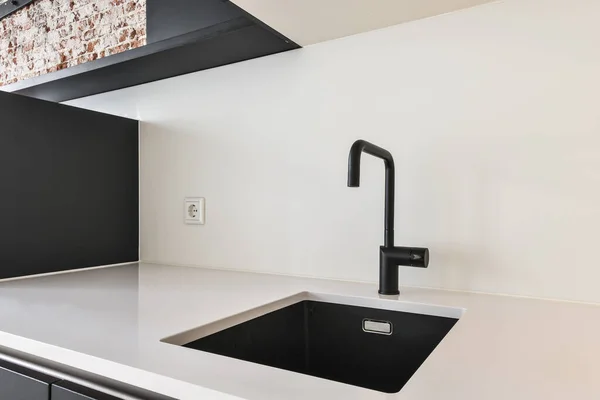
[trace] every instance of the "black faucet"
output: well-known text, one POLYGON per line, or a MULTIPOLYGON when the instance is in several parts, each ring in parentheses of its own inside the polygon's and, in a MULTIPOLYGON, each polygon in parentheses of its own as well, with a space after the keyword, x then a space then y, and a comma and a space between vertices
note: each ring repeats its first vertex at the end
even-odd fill
POLYGON ((348 163, 348 187, 360 187, 360 168, 361 156, 363 152, 384 160, 385 168, 385 220, 384 245, 380 247, 380 272, 379 293, 383 295, 395 295, 399 294, 398 284, 399 266, 406 266, 427 268, 429 261, 429 252, 428 248, 400 247, 394 246, 394 212, 395 190, 395 169, 393 157, 389 151, 364 140, 358 140, 351 146, 348 163))

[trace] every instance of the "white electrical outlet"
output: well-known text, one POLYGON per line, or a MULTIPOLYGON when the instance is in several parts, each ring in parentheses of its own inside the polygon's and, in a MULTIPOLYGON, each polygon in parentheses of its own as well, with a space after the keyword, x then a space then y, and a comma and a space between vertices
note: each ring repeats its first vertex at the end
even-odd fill
POLYGON ((195 197, 185 198, 184 205, 184 218, 185 224, 199 225, 203 225, 205 222, 205 198, 195 197))

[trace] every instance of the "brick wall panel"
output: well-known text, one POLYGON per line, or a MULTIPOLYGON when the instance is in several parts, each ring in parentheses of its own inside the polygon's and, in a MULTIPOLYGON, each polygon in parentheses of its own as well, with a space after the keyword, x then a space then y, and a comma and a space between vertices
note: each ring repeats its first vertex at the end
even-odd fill
POLYGON ((38 0, 0 21, 0 86, 59 70, 141 46, 146 45, 146 0, 38 0))

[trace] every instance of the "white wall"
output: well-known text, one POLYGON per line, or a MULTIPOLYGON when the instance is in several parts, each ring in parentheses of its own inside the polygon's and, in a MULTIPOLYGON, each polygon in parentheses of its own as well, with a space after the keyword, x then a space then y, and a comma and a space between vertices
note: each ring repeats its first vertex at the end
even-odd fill
POLYGON ((395 156, 397 169, 396 244, 430 247, 432 259, 429 270, 402 268, 401 282, 405 284, 600 302, 600 261, 596 258, 600 234, 600 23, 600 2, 593 0, 518 0, 501 2, 308 47, 304 49, 72 102, 76 105, 146 120, 142 130, 142 259, 149 261, 371 281, 378 278, 378 252, 383 230, 383 164, 365 155, 361 189, 346 188, 347 151, 355 139, 364 138, 389 149, 395 156), (182 201, 186 195, 207 197, 207 226, 193 227, 182 224, 182 201))
POLYGON ((300 45, 304 46, 402 23, 458 10, 489 2, 495 0, 325 0, 232 0, 235 4, 256 17, 277 31, 284 32, 286 36, 300 45))

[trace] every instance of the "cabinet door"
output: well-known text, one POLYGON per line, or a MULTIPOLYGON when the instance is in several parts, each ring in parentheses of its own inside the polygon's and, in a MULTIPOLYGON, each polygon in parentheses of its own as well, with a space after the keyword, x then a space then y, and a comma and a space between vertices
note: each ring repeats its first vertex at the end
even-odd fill
POLYGON ((2 360, 0 360, 0 400, 49 400, 51 384, 59 380, 55 378, 2 360))
POLYGON ((116 397, 67 381, 62 380, 52 385, 51 394, 51 400, 123 400, 120 398, 116 397))

